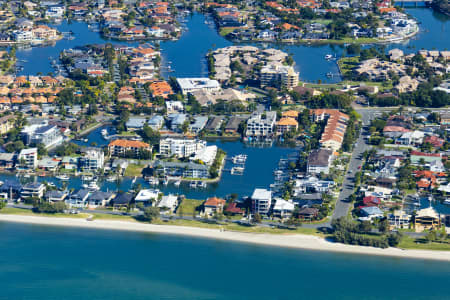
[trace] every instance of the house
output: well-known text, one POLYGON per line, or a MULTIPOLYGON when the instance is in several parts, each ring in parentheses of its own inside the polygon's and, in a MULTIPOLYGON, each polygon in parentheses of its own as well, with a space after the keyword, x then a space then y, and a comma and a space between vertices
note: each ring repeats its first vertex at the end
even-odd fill
POLYGON ((189 125, 189 130, 194 133, 198 134, 206 125, 208 121, 208 117, 206 116, 199 116, 194 118, 194 123, 193 123, 189 125))
POLYGON ((366 207, 362 207, 360 210, 360 211, 362 218, 359 219, 363 220, 370 220, 384 217, 384 215, 382 211, 376 206, 370 206, 366 207))
POLYGON ((60 202, 64 202, 66 198, 68 195, 68 193, 64 191, 52 190, 51 191, 47 191, 45 194, 45 198, 48 202, 53 203, 60 202))
POLYGON ((418 210, 414 219, 414 227, 416 232, 421 232, 426 230, 439 228, 441 226, 441 222, 439 214, 438 214, 434 208, 430 207, 428 208, 418 210))
POLYGON ((25 198, 35 198, 42 199, 44 195, 45 189, 45 185, 41 183, 37 182, 31 182, 33 183, 28 183, 23 186, 20 194, 22 199, 25 198))
POLYGON ((391 229, 397 228, 398 229, 405 229, 409 228, 409 226, 411 219, 411 215, 407 213, 402 210, 395 210, 394 212, 388 215, 388 219, 389 223, 391 229))
POLYGON ((21 133, 22 139, 23 137, 24 144, 28 145, 33 144, 43 144, 47 148, 58 145, 63 142, 63 138, 60 131, 57 126, 53 125, 49 125, 45 120, 43 123, 38 124, 34 124, 26 126, 22 129, 21 133))
POLYGON ((215 214, 219 214, 223 212, 224 207, 226 203, 226 200, 220 198, 214 197, 209 197, 203 204, 203 211, 204 215, 208 216, 212 216, 215 214))
POLYGON ((129 193, 127 193, 121 192, 123 193, 118 193, 114 198, 114 199, 110 201, 111 205, 115 208, 127 207, 133 199, 133 195, 129 193))
POLYGON ((164 123, 164 119, 162 116, 158 115, 153 115, 148 121, 148 126, 152 128, 152 130, 159 131, 163 125, 164 123))
POLYGON ((444 139, 442 139, 436 136, 427 136, 423 141, 423 143, 427 143, 431 144, 434 148, 441 148, 444 144, 444 139))
POLYGON ((291 202, 280 198, 277 198, 273 200, 275 200, 275 204, 273 208, 272 215, 275 217, 282 219, 286 219, 291 217, 295 207, 294 203, 291 202))
POLYGON ((114 197, 114 193, 108 192, 98 191, 94 191, 89 195, 88 199, 88 203, 87 203, 89 208, 95 208, 101 206, 105 206, 109 204, 110 202, 114 197))
POLYGON ((396 139, 396 144, 407 145, 418 145, 422 144, 425 135, 424 132, 415 130, 416 131, 411 131, 403 133, 401 136, 396 139))
POLYGON ((55 159, 50 157, 45 157, 38 161, 38 169, 48 171, 52 171, 52 172, 56 171, 59 165, 60 161, 59 159, 55 159))
POLYGON ((268 190, 264 189, 256 188, 258 189, 255 189, 251 197, 252 201, 252 212, 255 213, 264 214, 268 214, 272 204, 272 192, 268 190))
POLYGON ((147 119, 142 117, 130 117, 126 124, 125 124, 128 131, 133 131, 142 130, 147 121, 147 119))
POLYGON ((187 118, 186 114, 176 113, 172 113, 168 115, 168 118, 170 122, 170 129, 175 132, 180 132, 182 131, 182 127, 187 119, 187 118))
POLYGON ((38 155, 38 151, 37 148, 31 148, 27 149, 22 149, 19 154, 18 159, 21 168, 32 169, 36 169, 38 160, 37 159, 38 155))
POLYGON ((319 212, 320 211, 316 208, 305 207, 305 208, 300 209, 297 214, 297 218, 301 220, 311 220, 317 217, 319 212))
POLYGON ((0 186, 0 192, 9 194, 8 195, 10 200, 12 200, 18 197, 19 196, 22 189, 22 185, 19 181, 13 180, 5 180, 3 184, 3 185, 0 186))
POLYGON ((143 189, 139 191, 135 198, 135 202, 138 203, 143 203, 145 204, 150 203, 150 204, 158 199, 160 192, 159 190, 155 189, 143 189))
POLYGON ((81 189, 71 194, 67 200, 66 198, 66 204, 70 207, 75 207, 82 208, 86 207, 88 198, 90 194, 91 193, 87 190, 85 189, 81 189))
POLYGON ((332 155, 332 151, 328 149, 314 149, 316 150, 312 150, 308 157, 307 166, 307 172, 310 173, 314 174, 318 174, 322 173, 327 174, 329 173, 329 167, 331 163, 333 157, 332 155))
POLYGON ((15 127, 15 116, 13 115, 7 115, 0 118, 0 135, 3 135, 7 133, 12 129, 15 127))
POLYGON ((135 157, 139 157, 145 152, 151 152, 152 149, 150 145, 141 141, 129 140, 118 139, 109 143, 108 148, 110 156, 116 156, 121 157, 130 156, 135 157))
POLYGON ((174 212, 178 204, 178 197, 175 195, 170 194, 166 196, 163 196, 157 206, 158 207, 163 210, 167 210, 168 213, 170 213, 174 212))
POLYGON ((9 170, 13 168, 15 163, 16 158, 16 154, 12 153, 0 153, 0 169, 3 170, 9 170))
POLYGON ((244 215, 245 211, 239 207, 238 208, 237 203, 233 202, 226 207, 225 212, 226 214, 233 215, 244 215))

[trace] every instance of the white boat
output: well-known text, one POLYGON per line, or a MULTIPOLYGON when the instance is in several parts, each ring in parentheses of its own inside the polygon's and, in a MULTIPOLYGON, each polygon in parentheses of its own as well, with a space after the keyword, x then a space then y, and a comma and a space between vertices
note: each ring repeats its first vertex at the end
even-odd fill
POLYGON ((92 181, 93 180, 93 176, 85 175, 84 175, 81 177, 82 181, 92 181))
POLYGON ((115 176, 109 176, 105 179, 109 182, 113 182, 118 178, 115 176))
POLYGON ((133 185, 136 181, 137 177, 135 176, 132 181, 132 183, 133 185))
POLYGON ((88 188, 88 184, 82 184, 82 187, 86 189, 88 188))
POLYGON ((51 187, 56 187, 56 185, 52 182, 48 182, 47 185, 51 187))
POLYGON ((182 181, 178 180, 174 182, 174 185, 177 187, 179 187, 181 183, 181 182, 182 181))
POLYGON ((198 187, 202 188, 206 188, 207 186, 206 182, 201 181, 200 180, 197 184, 198 187))
POLYGON ((245 164, 245 163, 247 159, 247 155, 241 154, 237 155, 232 158, 233 163, 238 164, 245 164))
POLYGON ((191 181, 189 185, 190 188, 196 188, 197 187, 197 183, 195 181, 191 181))
POLYGON ((148 181, 150 185, 157 185, 158 184, 158 180, 153 177, 151 177, 148 181))
POLYGON ((325 59, 327 60, 331 60, 333 57, 334 56, 330 54, 326 54, 328 55, 325 55, 325 59))
POLYGON ((104 138, 108 135, 108 133, 107 129, 103 129, 102 128, 101 133, 104 138))
POLYGON ((90 190, 94 191, 98 191, 100 188, 95 181, 91 181, 88 186, 87 188, 90 190))
POLYGON ((163 182, 163 184, 167 186, 169 184, 169 180, 168 179, 164 179, 163 182))
POLYGON ((445 199, 447 200, 444 200, 443 204, 448 205, 450 205, 450 199, 445 199))
POLYGON ((32 176, 30 174, 26 173, 25 173, 23 177, 25 178, 29 178, 32 176))
POLYGON ((57 179, 65 181, 69 180, 71 178, 67 175, 59 175, 55 177, 57 178, 57 179))

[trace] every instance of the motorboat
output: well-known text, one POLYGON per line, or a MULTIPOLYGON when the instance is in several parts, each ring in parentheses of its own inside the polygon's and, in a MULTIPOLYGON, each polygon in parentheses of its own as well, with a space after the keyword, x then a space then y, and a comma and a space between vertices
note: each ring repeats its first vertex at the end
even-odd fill
POLYGON ((334 57, 333 56, 332 54, 329 54, 325 55, 325 57, 326 60, 330 60, 334 57))
POLYGON ((448 205, 450 205, 450 199, 445 199, 447 200, 444 200, 443 204, 448 205))
POLYGON ((189 185, 190 188, 196 188, 197 186, 197 185, 196 181, 191 181, 189 185))
POLYGON ((233 163, 236 164, 245 164, 245 163, 247 159, 247 155, 243 154, 241 154, 234 156, 232 159, 233 163))
POLYGON ((92 181, 93 180, 93 176, 85 175, 84 175, 81 177, 82 181, 92 181))
POLYGON ((206 182, 202 181, 199 181, 197 184, 198 187, 202 188, 206 188, 207 186, 206 182))
POLYGON ((116 176, 108 176, 106 179, 106 181, 110 182, 114 182, 117 178, 116 176))
POLYGON ((148 181, 150 185, 157 185, 158 184, 158 180, 153 177, 151 177, 148 181))
POLYGON ((65 181, 69 180, 71 178, 67 175, 63 174, 64 175, 59 175, 55 177, 60 180, 65 181))
POLYGON ((181 185, 181 181, 179 180, 178 180, 174 182, 174 184, 177 188, 178 187, 181 185))
POLYGON ((87 188, 92 191, 98 191, 100 188, 95 181, 91 181, 88 185, 88 187, 87 188))

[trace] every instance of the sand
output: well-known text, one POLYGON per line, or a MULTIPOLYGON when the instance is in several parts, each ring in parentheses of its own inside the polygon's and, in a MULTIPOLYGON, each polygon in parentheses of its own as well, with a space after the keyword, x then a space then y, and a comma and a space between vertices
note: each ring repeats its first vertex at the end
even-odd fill
POLYGON ((227 241, 249 243, 269 246, 295 248, 319 251, 327 251, 351 254, 374 255, 432 260, 450 261, 450 251, 412 250, 404 250, 396 248, 391 248, 383 249, 370 247, 356 246, 330 242, 320 237, 310 235, 294 234, 267 234, 236 232, 205 228, 164 225, 158 225, 124 221, 106 220, 98 220, 90 221, 80 218, 66 218, 16 215, 7 215, 0 214, 0 221, 55 226, 62 226, 98 229, 131 231, 190 236, 202 238, 217 239, 227 241))

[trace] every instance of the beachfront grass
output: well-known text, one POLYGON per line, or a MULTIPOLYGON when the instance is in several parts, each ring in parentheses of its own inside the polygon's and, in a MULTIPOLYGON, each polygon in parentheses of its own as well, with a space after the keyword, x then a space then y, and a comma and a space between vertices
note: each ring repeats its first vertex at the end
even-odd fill
POLYGON ((415 238, 408 236, 403 236, 398 246, 396 247, 403 249, 427 250, 444 251, 450 251, 450 243, 444 243, 430 242, 430 243, 420 240, 420 242, 418 242, 415 238))
POLYGON ((137 176, 138 177, 142 175, 142 172, 144 167, 143 165, 133 164, 129 164, 126 169, 124 173, 124 176, 129 177, 133 177, 137 176))
POLYGON ((338 65, 340 69, 342 75, 344 75, 344 76, 351 72, 355 68, 359 65, 359 57, 344 57, 338 60, 338 65))
POLYGON ((188 199, 184 199, 177 209, 177 215, 181 215, 192 216, 197 214, 197 209, 202 203, 202 201, 200 200, 188 199))
POLYGON ((57 213, 53 214, 41 213, 35 213, 31 210, 26 209, 14 208, 10 207, 6 207, 0 210, 0 214, 18 215, 33 216, 51 217, 68 218, 86 218, 90 215, 88 214, 83 214, 85 213, 79 214, 71 214, 57 213))

